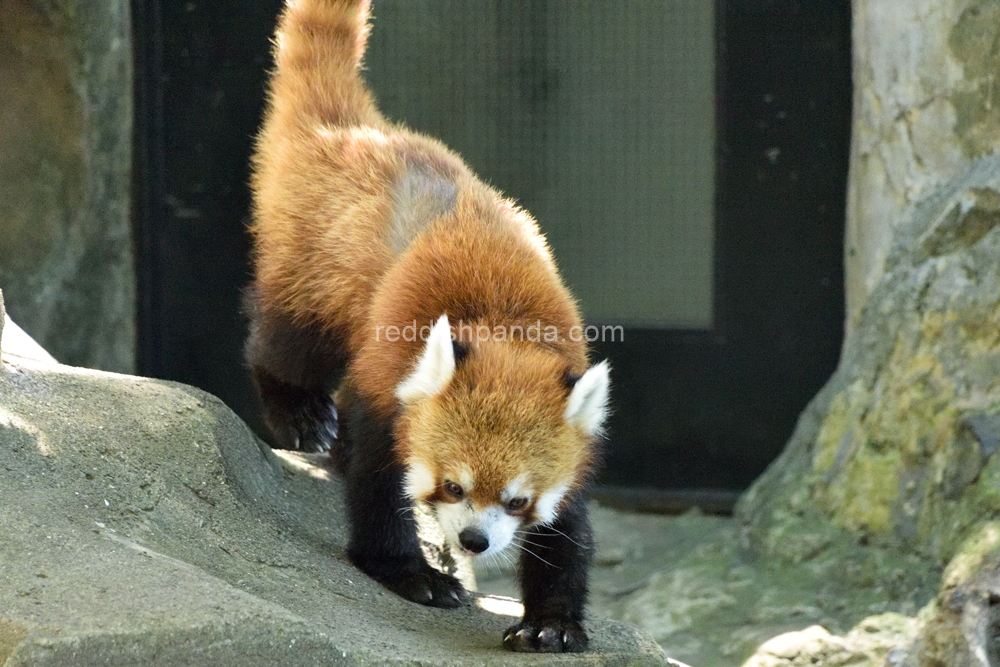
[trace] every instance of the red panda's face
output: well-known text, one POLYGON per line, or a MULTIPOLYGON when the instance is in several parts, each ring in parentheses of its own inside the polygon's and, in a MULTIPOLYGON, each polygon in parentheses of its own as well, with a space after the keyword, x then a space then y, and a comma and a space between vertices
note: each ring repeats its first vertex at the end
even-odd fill
POLYGON ((573 384, 567 382, 564 362, 551 352, 505 343, 480 344, 456 365, 450 338, 435 340, 438 322, 414 373, 401 384, 397 392, 403 404, 401 450, 406 468, 404 490, 411 499, 431 505, 450 544, 474 555, 493 555, 518 541, 518 531, 554 521, 567 494, 578 488, 588 473, 592 458, 592 442, 606 413, 607 365, 599 363, 573 384))
POLYGON ((471 555, 490 556, 502 551, 519 541, 519 534, 534 525, 551 523, 556 517, 559 505, 573 484, 572 480, 552 488, 535 490, 527 473, 515 477, 498 493, 477 486, 469 468, 463 467, 456 475, 436 475, 420 461, 412 461, 407 472, 407 493, 416 500, 428 503, 433 510, 449 543, 471 555), (465 484, 451 481, 452 476, 465 480, 465 484))

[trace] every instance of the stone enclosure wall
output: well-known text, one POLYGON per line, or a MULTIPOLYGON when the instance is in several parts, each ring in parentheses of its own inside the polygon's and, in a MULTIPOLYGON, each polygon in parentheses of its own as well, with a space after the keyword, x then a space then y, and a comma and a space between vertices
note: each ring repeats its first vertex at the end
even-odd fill
MULTIPOLYGON (((784 453, 743 497, 737 510, 744 553, 753 558, 807 564, 845 540, 924 561, 942 574, 937 594, 915 619, 910 640, 886 643, 890 664, 905 667, 960 667, 998 664, 996 601, 1000 586, 1000 384, 1000 120, 1000 4, 993 0, 853 1, 855 99, 846 245, 848 320, 841 364, 831 380, 805 411, 784 453)), ((831 658, 844 640, 810 639, 807 632, 779 643, 804 647, 793 651, 762 648, 753 665, 845 664, 831 658)), ((893 573, 886 568, 870 584, 891 588, 893 573)), ((885 664, 884 656, 873 662, 858 660, 850 664, 885 664)))
POLYGON ((905 209, 965 172, 973 161, 1000 148, 1000 87, 994 85, 1000 70, 997 36, 1000 28, 1000 4, 990 0, 853 0, 853 26, 854 116, 847 210, 846 267, 848 328, 852 327, 885 268, 885 261, 894 243, 893 232, 905 209))
POLYGON ((129 181, 131 154, 132 95, 129 3, 124 0, 0 0, 0 171, 0 282, 11 317, 63 363, 128 373, 134 366, 134 286, 130 223, 129 181))
POLYGON ((992 456, 1000 441, 1000 159, 994 153, 1000 141, 1000 98, 992 83, 1000 74, 1000 4, 992 1, 926 0, 911 3, 859 0, 854 3, 855 115, 850 179, 848 244, 849 324, 839 371, 806 411, 784 454, 747 494, 740 506, 749 548, 759 553, 795 548, 780 536, 807 515, 864 539, 916 550, 944 565, 978 523, 1000 513, 1000 458, 992 456))

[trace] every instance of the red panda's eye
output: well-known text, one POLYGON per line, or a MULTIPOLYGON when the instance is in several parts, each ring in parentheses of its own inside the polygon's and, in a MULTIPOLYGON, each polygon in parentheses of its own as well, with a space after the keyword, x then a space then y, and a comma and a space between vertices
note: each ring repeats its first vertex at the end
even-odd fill
POLYGON ((516 511, 524 508, 528 504, 528 499, 524 497, 515 497, 507 502, 506 508, 510 511, 516 511))
POLYGON ((444 484, 445 491, 451 495, 456 498, 462 498, 464 494, 462 487, 458 484, 447 480, 444 484))

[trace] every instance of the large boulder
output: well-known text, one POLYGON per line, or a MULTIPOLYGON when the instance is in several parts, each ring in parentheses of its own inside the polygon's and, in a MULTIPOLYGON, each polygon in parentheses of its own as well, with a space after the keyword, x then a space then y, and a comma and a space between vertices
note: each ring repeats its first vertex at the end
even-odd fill
POLYGON ((944 567, 982 522, 1000 514, 1000 422, 1000 156, 980 159, 967 173, 908 210, 896 228, 895 241, 883 274, 846 341, 839 369, 803 415, 786 450, 740 501, 737 513, 743 527, 744 548, 757 557, 793 558, 844 531, 854 539, 917 554, 944 567))
MULTIPOLYGON (((983 555, 998 551, 995 521, 1000 512, 1000 352, 1000 155, 978 159, 965 173, 906 210, 896 225, 884 271, 845 341, 842 361, 835 375, 805 411, 784 453, 740 500, 737 510, 743 553, 758 562, 797 563, 819 560, 848 542, 919 560, 945 573, 930 604, 917 616, 920 622, 906 626, 911 636, 894 630, 879 647, 896 642, 892 665, 950 667, 987 666, 999 622, 992 607, 1000 595, 1000 557, 983 555)), ((748 665, 838 665, 848 638, 816 638, 782 661, 759 652, 748 665)), ((871 581, 892 592, 894 572, 883 567, 871 581)), ((883 653, 868 651, 874 657, 857 665, 884 665, 883 653)))
POLYGON ((1000 619, 997 601, 1000 597, 1000 523, 988 522, 969 538, 946 569, 942 578, 938 595, 914 618, 892 613, 866 618, 844 636, 835 636, 819 625, 777 636, 762 644, 743 667, 993 667, 1000 663, 1000 645, 997 641, 1000 619))
MULTIPOLYGON (((0 383, 0 665, 258 665, 338 664, 505 665, 525 662, 526 658, 501 649, 501 634, 520 610, 516 601, 479 597, 477 604, 457 610, 437 610, 413 604, 391 594, 350 565, 345 556, 346 524, 340 484, 322 460, 275 455, 219 399, 185 385, 50 364, 5 354, 0 383)), ((659 646, 625 624, 591 619, 594 654, 529 658, 532 664, 667 665, 659 646)))
POLYGON ((877 567, 870 581, 898 611, 903 609, 892 592, 915 587, 929 603, 910 622, 888 623, 868 618, 843 637, 803 630, 762 646, 749 665, 874 665, 954 667, 995 664, 998 620, 992 607, 1000 594, 1000 558, 984 555, 997 551, 994 522, 1000 512, 1000 317, 1000 107, 995 81, 1000 73, 1000 8, 994 0, 916 0, 906 3, 852 1, 855 90, 845 256, 848 319, 841 363, 834 376, 803 414, 786 450, 741 500, 737 511, 743 555, 758 563, 813 563, 847 547, 924 562, 934 572, 933 585, 914 586, 890 567, 877 567))

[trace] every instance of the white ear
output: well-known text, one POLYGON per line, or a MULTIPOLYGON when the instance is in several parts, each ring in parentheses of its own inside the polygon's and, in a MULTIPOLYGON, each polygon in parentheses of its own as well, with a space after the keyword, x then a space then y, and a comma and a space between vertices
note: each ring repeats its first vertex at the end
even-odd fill
POLYGON ((448 315, 442 315, 431 329, 425 348, 418 361, 415 371, 398 385, 395 395, 405 404, 410 404, 435 395, 444 389, 453 376, 455 369, 455 360, 448 315))
POLYGON ((593 366, 584 373, 576 383, 568 398, 564 418, 570 423, 582 429, 589 435, 596 435, 600 433, 605 419, 608 413, 607 405, 609 394, 609 365, 606 360, 593 366))

